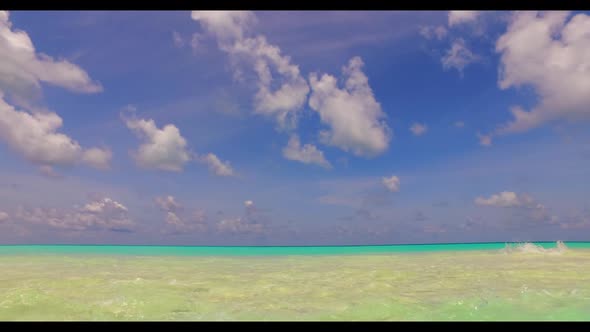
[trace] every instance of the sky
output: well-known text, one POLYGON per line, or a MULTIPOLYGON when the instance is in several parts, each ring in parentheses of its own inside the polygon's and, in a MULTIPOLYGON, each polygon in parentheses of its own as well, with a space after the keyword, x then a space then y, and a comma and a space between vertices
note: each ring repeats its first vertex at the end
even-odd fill
POLYGON ((0 244, 287 245, 344 245, 458 242, 589 240, 590 228, 590 19, 587 12, 435 11, 324 12, 246 11, 84 12, 0 11, 0 244))

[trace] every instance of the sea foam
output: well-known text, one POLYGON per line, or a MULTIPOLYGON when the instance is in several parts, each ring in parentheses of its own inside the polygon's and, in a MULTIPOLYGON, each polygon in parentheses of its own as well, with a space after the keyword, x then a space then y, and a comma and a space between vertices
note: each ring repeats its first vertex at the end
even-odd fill
POLYGON ((568 250, 567 247, 563 241, 556 241, 556 248, 545 248, 540 245, 528 242, 515 244, 506 244, 505 248, 501 249, 502 252, 508 254, 518 253, 529 254, 562 254, 568 250))

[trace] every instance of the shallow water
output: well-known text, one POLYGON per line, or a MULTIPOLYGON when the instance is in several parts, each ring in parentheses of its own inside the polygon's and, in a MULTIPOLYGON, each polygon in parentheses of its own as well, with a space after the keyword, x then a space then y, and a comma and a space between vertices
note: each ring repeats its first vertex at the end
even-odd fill
POLYGON ((88 253, 80 254, 59 252, 43 253, 13 251, 0 253, 0 320, 586 320, 590 320, 590 250, 580 248, 542 249, 532 244, 505 250, 446 251, 403 253, 398 252, 348 255, 211 256, 147 255, 88 253))

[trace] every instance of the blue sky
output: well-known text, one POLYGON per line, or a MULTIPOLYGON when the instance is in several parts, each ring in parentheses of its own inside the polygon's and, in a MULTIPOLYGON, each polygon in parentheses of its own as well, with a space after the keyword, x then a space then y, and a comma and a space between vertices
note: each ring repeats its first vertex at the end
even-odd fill
POLYGON ((584 12, 173 12, 1 12, 0 19, 0 243, 102 243, 216 245, 288 245, 560 240, 585 240, 590 228, 590 131, 590 17, 584 12))

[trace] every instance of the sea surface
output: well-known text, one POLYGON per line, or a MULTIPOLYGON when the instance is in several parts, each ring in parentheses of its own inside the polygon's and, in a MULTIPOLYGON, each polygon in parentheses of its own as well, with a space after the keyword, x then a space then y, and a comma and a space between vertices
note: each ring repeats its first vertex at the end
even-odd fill
POLYGON ((590 321, 590 242, 546 243, 514 244, 499 243, 373 246, 281 247, 185 247, 163 246, 83 246, 61 245, 0 246, 0 320, 85 320, 189 320, 249 320, 378 321, 385 320, 438 321, 575 320, 590 321))

